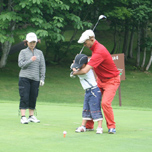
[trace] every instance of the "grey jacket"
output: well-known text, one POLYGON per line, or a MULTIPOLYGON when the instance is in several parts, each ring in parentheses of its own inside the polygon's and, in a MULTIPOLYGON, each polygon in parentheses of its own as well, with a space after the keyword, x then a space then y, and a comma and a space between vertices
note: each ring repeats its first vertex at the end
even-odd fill
POLYGON ((38 81, 43 80, 44 82, 45 78, 45 74, 46 70, 45 61, 43 54, 43 52, 35 48, 33 52, 28 48, 21 50, 19 54, 18 61, 18 65, 21 69, 19 75, 19 77, 23 77, 28 78, 32 80, 38 81), (34 61, 32 61, 31 58, 32 56, 36 56, 38 58, 34 61))

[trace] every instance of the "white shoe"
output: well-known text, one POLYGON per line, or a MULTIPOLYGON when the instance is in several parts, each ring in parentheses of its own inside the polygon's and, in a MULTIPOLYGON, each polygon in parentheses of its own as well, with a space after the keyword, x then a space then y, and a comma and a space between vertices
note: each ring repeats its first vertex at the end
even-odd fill
POLYGON ((74 131, 78 133, 81 132, 86 132, 86 127, 82 126, 79 127, 74 131))
POLYGON ((103 128, 97 128, 96 130, 96 134, 102 134, 103 132, 103 128))
POLYGON ((24 124, 28 124, 28 121, 26 117, 25 116, 21 118, 21 123, 24 124))
POLYGON ((40 123, 40 119, 39 121, 35 116, 32 116, 28 118, 28 122, 40 123))

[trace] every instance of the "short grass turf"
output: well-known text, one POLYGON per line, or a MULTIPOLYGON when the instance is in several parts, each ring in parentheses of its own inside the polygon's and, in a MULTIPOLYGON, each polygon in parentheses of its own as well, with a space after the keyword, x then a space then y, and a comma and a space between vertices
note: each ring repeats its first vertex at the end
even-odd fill
MULTIPOLYGON (((104 133, 99 135, 94 132, 96 131, 80 133, 75 133, 76 128, 81 125, 82 118, 81 117, 82 108, 82 104, 68 104, 54 103, 38 102, 37 105, 38 118, 42 121, 38 124, 33 123, 25 124, 20 124, 20 116, 18 116, 18 102, 13 102, 2 100, 0 100, 0 123, 1 121, 0 130, 0 152, 35 152, 39 151, 44 152, 79 152, 83 151, 90 152, 105 152, 103 151, 110 152, 152 152, 152 113, 151 109, 145 108, 134 108, 114 106, 114 111, 116 124, 117 128, 116 127, 117 133, 112 135, 107 133, 106 123, 104 119, 103 123, 103 127, 104 133), (67 131, 67 134, 65 138, 63 138, 63 131, 67 131)), ((97 126, 95 123, 95 130, 97 126)))

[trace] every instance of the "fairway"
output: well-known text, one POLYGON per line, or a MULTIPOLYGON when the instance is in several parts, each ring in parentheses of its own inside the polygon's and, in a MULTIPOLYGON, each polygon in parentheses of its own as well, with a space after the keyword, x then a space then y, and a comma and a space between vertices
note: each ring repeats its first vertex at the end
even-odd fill
MULTIPOLYGON (((146 152, 152 152, 152 119, 151 117, 152 113, 151 109, 134 108, 114 106, 114 110, 115 118, 117 128, 117 133, 113 135, 107 133, 106 123, 104 119, 103 123, 103 127, 104 133, 100 135, 95 133, 95 131, 89 132, 79 133, 75 133, 75 129, 80 125, 82 120, 81 118, 82 104, 71 104, 49 103, 38 102, 37 107, 37 116, 42 122, 38 124, 33 123, 25 124, 20 124, 20 116, 18 116, 18 102, 14 102, 0 101, 0 123, 1 121, 0 130, 0 152, 38 152, 36 151, 45 152, 94 152, 146 152), (63 130, 67 131, 66 138, 63 138, 63 130)), ((95 123, 95 130, 97 126, 95 123)))

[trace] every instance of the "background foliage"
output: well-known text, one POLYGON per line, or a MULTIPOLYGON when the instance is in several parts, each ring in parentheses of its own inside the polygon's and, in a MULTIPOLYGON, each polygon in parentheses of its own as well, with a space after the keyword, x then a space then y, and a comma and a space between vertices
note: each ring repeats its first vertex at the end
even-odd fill
MULTIPOLYGON (((126 61, 133 57, 135 61, 134 66, 143 70, 148 70, 151 64, 152 58, 152 43, 151 33, 152 25, 152 0, 115 0, 117 1, 105 0, 101 1, 95 0, 26 0, 28 1, 20 0, 0 0, 0 49, 0 58, 1 56, 0 65, 0 69, 6 65, 8 56, 10 54, 11 46, 20 42, 25 39, 25 35, 29 32, 35 32, 42 41, 41 47, 44 52, 47 64, 59 64, 72 59, 73 55, 79 53, 81 46, 76 43, 81 33, 85 30, 94 26, 99 16, 99 15, 103 14, 107 16, 107 20, 105 24, 107 28, 101 27, 103 28, 98 27, 95 32, 97 33, 97 37, 99 38, 98 31, 106 30, 106 34, 112 33, 112 41, 110 41, 112 47, 108 50, 111 54, 116 53, 124 53, 126 61), (150 63, 146 63, 147 60, 150 63)), ((21 47, 17 47, 16 51, 20 51, 21 47)))

